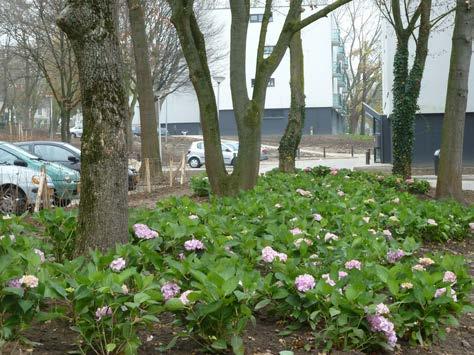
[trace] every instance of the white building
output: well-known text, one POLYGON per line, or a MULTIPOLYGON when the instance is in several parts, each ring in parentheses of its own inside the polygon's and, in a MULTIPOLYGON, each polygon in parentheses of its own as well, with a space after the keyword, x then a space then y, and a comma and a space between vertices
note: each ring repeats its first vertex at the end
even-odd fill
MULTIPOLYGON (((342 67, 346 62, 339 34, 336 30, 333 19, 329 16, 320 20, 302 30, 305 72, 306 116, 304 133, 327 134, 343 132, 344 126, 342 95, 346 87, 342 75, 342 67)), ((290 102, 290 57, 288 51, 273 75, 268 87, 262 128, 263 134, 281 134, 286 126, 290 102)), ((162 105, 160 120, 162 126, 167 125, 170 134, 179 134, 184 131, 190 134, 200 134, 199 111, 197 99, 192 89, 185 93, 176 93, 169 96, 162 105)), ((215 92, 219 99, 221 134, 236 134, 236 124, 234 119, 229 77, 229 55, 217 66, 221 69, 211 68, 211 74, 226 78, 221 82, 218 96, 218 86, 215 82, 215 92)), ((252 92, 252 80, 255 75, 256 57, 261 21, 264 10, 263 1, 255 1, 251 11, 250 21, 248 27, 246 72, 249 97, 252 92)), ((272 13, 272 20, 269 24, 266 42, 266 50, 270 52, 276 43, 285 20, 288 9, 288 1, 279 1, 280 6, 275 6, 272 13)), ((222 6, 210 10, 210 15, 215 23, 222 26, 222 53, 230 53, 230 44, 231 11, 228 6, 228 1, 224 1, 222 6)), ((308 5, 303 13, 303 17, 308 16, 321 8, 321 6, 311 9, 308 5)), ((135 119, 135 124, 140 121, 135 119)))
MULTIPOLYGON (((419 109, 415 125, 414 163, 424 165, 428 164, 432 165, 434 151, 440 148, 442 123, 444 114, 450 63, 452 41, 454 14, 431 32, 428 48, 428 55, 421 85, 420 97, 418 101, 419 109)), ((383 40, 383 114, 387 117, 393 112, 392 86, 393 82, 393 64, 396 47, 396 37, 390 24, 385 23, 383 40)), ((469 80, 469 90, 464 139, 464 163, 474 163, 474 117, 474 57, 473 55, 469 80)), ((415 46, 413 40, 410 45, 410 53, 414 56, 415 46)), ((391 150, 383 161, 391 162, 391 150)), ((385 131, 386 142, 390 135, 385 131)))

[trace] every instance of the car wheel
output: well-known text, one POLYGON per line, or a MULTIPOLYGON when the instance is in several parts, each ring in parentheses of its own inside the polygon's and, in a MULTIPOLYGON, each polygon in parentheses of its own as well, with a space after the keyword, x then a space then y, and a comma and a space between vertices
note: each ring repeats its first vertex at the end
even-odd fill
POLYGON ((71 202, 71 200, 70 199, 66 199, 60 198, 56 196, 54 198, 54 202, 55 206, 60 207, 67 207, 71 202))
POLYGON ((27 209, 27 201, 25 193, 19 187, 12 185, 5 185, 0 188, 0 212, 3 214, 20 214, 24 213, 27 209))
POLYGON ((193 157, 188 160, 189 167, 190 166, 192 168, 198 168, 202 165, 201 164, 200 160, 196 157, 193 157))
POLYGON ((73 138, 77 138, 77 137, 76 133, 72 133, 71 135, 73 138))

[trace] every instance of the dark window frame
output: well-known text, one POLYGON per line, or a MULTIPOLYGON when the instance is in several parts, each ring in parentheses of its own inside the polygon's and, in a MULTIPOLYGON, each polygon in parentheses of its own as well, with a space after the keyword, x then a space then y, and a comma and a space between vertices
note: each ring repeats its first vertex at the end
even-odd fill
MULTIPOLYGON (((275 87, 275 78, 270 78, 268 82, 267 87, 275 87)), ((251 87, 254 87, 255 83, 255 79, 251 79, 251 87)))

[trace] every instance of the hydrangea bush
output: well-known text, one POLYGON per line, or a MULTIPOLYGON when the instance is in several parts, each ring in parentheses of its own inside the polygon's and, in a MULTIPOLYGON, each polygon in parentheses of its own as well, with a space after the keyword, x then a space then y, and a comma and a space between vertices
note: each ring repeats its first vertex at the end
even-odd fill
MULTIPOLYGON (((244 343, 240 335, 263 311, 289 324, 287 331, 306 326, 314 331, 315 340, 308 348, 375 350, 382 348, 394 349, 401 343, 425 343, 437 336, 444 336, 444 327, 455 325, 460 314, 471 310, 468 299, 472 284, 464 259, 456 255, 422 252, 420 247, 424 240, 437 241, 472 237, 474 232, 474 210, 451 202, 435 202, 415 196, 411 192, 423 193, 426 183, 364 173, 318 167, 291 175, 272 172, 261 178, 255 190, 241 193, 237 198, 210 198, 209 203, 198 203, 189 198, 170 198, 159 202, 154 210, 132 210, 130 220, 130 243, 103 254, 94 252, 88 257, 56 262, 52 245, 21 236, 18 243, 3 237, 0 265, 7 265, 4 258, 18 258, 19 267, 8 264, 8 273, 1 273, 2 297, 17 297, 8 312, 19 316, 24 299, 35 306, 28 308, 40 311, 43 299, 60 300, 67 305, 67 315, 80 336, 84 352, 134 354, 142 341, 138 333, 158 322, 162 313, 171 312, 182 329, 168 346, 173 346, 177 338, 197 339, 202 346, 214 351, 231 349, 237 354, 244 354, 244 343), (22 294, 13 292, 19 287, 27 290, 22 294)), ((31 322, 36 312, 24 322, 31 322)))

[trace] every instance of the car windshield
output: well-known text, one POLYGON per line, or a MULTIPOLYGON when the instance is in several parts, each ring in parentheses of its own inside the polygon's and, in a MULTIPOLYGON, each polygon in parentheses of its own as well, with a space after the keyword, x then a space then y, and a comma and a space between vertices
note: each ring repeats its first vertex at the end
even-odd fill
POLYGON ((76 147, 70 144, 64 143, 63 146, 69 149, 78 155, 82 154, 81 153, 80 149, 79 149, 76 147))
POLYGON ((21 148, 16 146, 9 143, 2 143, 2 146, 6 148, 8 150, 13 154, 16 154, 25 157, 29 159, 37 160, 41 160, 42 159, 37 156, 36 156, 21 148))

